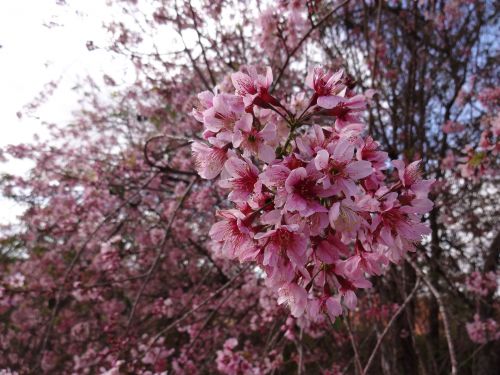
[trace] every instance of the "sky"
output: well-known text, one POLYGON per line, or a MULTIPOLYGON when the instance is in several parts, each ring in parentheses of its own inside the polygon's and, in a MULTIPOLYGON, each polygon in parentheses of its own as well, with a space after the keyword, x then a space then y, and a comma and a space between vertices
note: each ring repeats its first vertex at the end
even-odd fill
MULTIPOLYGON (((78 82, 88 76, 98 79, 111 70, 113 79, 117 82, 132 82, 135 76, 130 60, 101 48, 89 51, 86 43, 91 40, 95 46, 105 47, 111 45, 111 34, 106 31, 103 25, 115 20, 121 8, 108 6, 106 0, 0 0, 0 148, 13 144, 31 142, 36 133, 42 140, 47 134, 43 122, 61 125, 71 122, 72 112, 78 108, 77 104, 79 96, 72 88, 78 82), (26 111, 27 107, 44 89, 52 80, 58 82, 58 87, 43 105, 34 111, 26 111), (16 114, 23 113, 20 119, 16 114)), ((163 28, 150 37, 143 36, 145 41, 138 52, 148 52, 152 43, 158 43, 160 53, 183 49, 178 35, 174 30, 163 28)), ((16 216, 23 212, 23 207, 0 196, 0 225, 16 221, 16 216)), ((4 173, 27 174, 30 167, 29 161, 17 161, 0 162, 0 175, 4 173)), ((183 35, 188 48, 196 44, 196 35, 183 35)), ((155 11, 145 3, 144 17, 148 17, 155 11)))
MULTIPOLYGON (((71 112, 75 110, 78 97, 71 89, 78 79, 90 75, 94 77, 104 74, 104 68, 113 64, 121 66, 115 57, 103 50, 88 51, 86 44, 90 39, 96 45, 107 45, 110 37, 101 25, 112 17, 111 9, 106 5, 104 0, 66 0, 63 5, 60 0, 0 0, 0 146, 32 141, 35 132, 43 138, 46 133, 42 121, 63 124, 71 120, 71 112), (20 119, 16 114, 37 97, 47 83, 53 80, 58 81, 59 85, 52 97, 34 113, 23 115, 20 119)), ((19 206, 0 197, 0 223, 12 222, 23 209, 19 206)), ((28 162, 11 162, 0 164, 0 173, 26 173, 30 166, 28 162)), ((112 71, 119 72, 120 68, 112 71)))

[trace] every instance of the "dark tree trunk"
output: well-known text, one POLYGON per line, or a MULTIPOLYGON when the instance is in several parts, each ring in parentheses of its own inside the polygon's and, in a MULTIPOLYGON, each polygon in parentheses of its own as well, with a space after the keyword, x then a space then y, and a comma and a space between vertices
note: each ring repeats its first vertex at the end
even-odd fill
MULTIPOLYGON (((428 355, 431 362, 431 373, 437 373, 438 366, 440 362, 440 342, 439 319, 439 306, 434 296, 431 296, 429 306, 429 333, 428 337, 429 345, 429 351, 428 355)), ((438 266, 442 251, 439 242, 438 224, 437 222, 438 212, 436 207, 431 212, 430 216, 431 236, 431 251, 430 274, 430 278, 433 285, 438 289, 439 275, 438 266)))
MULTIPOLYGON (((477 363, 478 365, 478 375, 497 375, 500 368, 500 346, 497 341, 489 342, 479 354, 477 363)), ((485 273, 490 272, 496 272, 498 267, 500 251, 500 231, 494 239, 486 256, 483 272, 485 273)), ((491 318, 495 319, 493 306, 494 292, 491 292, 480 304, 480 315, 482 319, 486 319, 491 318)))

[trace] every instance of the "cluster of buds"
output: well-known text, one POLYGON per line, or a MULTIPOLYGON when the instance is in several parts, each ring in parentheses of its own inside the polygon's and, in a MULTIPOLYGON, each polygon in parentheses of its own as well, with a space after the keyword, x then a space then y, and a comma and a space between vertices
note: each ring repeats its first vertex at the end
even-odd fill
POLYGON ((466 284, 467 288, 470 292, 479 295, 477 296, 485 297, 489 294, 494 292, 497 288, 497 275, 491 271, 483 274, 474 270, 469 276, 466 280, 466 284))
POLYGON ((313 91, 308 100, 303 93, 292 96, 288 103, 272 95, 272 73, 270 69, 262 76, 252 66, 245 71, 232 74, 234 93, 203 92, 198 95, 199 104, 193 111, 194 117, 204 124, 203 142, 194 142, 192 147, 196 168, 202 178, 213 179, 220 175, 219 185, 228 190, 228 198, 235 208, 218 211, 219 220, 210 231, 211 238, 220 245, 219 251, 227 258, 256 262, 265 272, 267 284, 278 292, 278 303, 285 303, 290 307, 292 315, 316 321, 325 317, 325 313, 332 319, 342 314, 344 308, 355 309, 357 302, 356 290, 371 287, 369 276, 382 274, 389 262, 398 262, 407 251, 412 251, 429 228, 420 219, 434 206, 427 196, 433 181, 422 179, 419 160, 407 165, 399 160, 390 161, 387 155, 371 137, 364 137, 362 117, 371 94, 355 95, 353 81, 342 71, 332 73, 319 68, 312 69, 305 82, 313 91))
POLYGON ((485 344, 490 341, 495 341, 500 339, 500 331, 497 323, 495 320, 491 319, 482 320, 478 314, 474 314, 474 321, 466 323, 466 329, 470 339, 474 342, 478 344, 485 344))

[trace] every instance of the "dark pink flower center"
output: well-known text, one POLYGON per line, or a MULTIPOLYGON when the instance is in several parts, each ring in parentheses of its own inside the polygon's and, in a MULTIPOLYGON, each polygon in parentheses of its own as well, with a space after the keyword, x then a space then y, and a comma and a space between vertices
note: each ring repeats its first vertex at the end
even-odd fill
POLYGON ((343 177, 345 174, 345 169, 346 163, 340 163, 337 161, 330 159, 329 162, 328 167, 328 171, 332 176, 336 176, 343 177))
POLYGON ((332 116, 335 116, 340 119, 345 119, 346 115, 351 111, 344 103, 340 103, 335 107, 329 110, 328 109, 328 114, 332 116))
POLYGON ((252 95, 257 94, 257 91, 254 85, 252 80, 248 78, 241 78, 237 81, 240 88, 237 91, 238 95, 242 95, 243 96, 247 94, 251 94, 252 95))
POLYGON ((384 223, 394 229, 398 224, 405 221, 405 219, 402 213, 397 209, 392 209, 388 211, 387 211, 382 214, 382 219, 384 223))
POLYGON ((247 167, 240 175, 237 179, 236 177, 232 182, 233 186, 236 190, 246 191, 247 192, 252 192, 254 188, 254 186, 257 181, 258 177, 250 168, 251 167, 247 167))
POLYGON ((303 197, 308 198, 314 197, 316 192, 316 181, 312 179, 308 178, 301 180, 296 184, 293 191, 303 197))

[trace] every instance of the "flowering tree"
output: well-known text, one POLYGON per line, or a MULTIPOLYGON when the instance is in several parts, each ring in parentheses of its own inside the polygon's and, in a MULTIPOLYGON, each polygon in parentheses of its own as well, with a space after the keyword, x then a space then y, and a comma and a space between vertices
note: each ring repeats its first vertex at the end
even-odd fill
POLYGON ((50 124, 51 138, 31 144, 8 146, 0 155, 3 159, 27 159, 35 163, 28 176, 4 175, 1 182, 4 195, 27 207, 18 224, 3 228, 0 249, 0 372, 7 373, 269 374, 274 373, 494 373, 499 361, 494 345, 498 338, 497 271, 500 246, 498 175, 499 127, 494 3, 469 1, 425 2, 362 2, 282 1, 275 3, 225 1, 192 3, 160 0, 111 3, 124 16, 107 27, 114 39, 110 47, 87 42, 90 52, 100 47, 130 59, 138 77, 133 85, 121 85, 109 72, 101 81, 91 76, 82 87, 81 109, 71 124, 50 124), (165 48, 165 32, 175 36, 177 49, 165 48))
POLYGON ((433 204, 427 197, 433 180, 422 180, 418 160, 405 167, 402 161, 392 161, 398 172, 398 181, 387 186, 383 171, 388 166, 387 153, 378 150, 378 144, 370 137, 363 139, 360 115, 367 105, 364 95, 355 95, 349 87, 349 78, 344 76, 342 70, 334 74, 315 67, 307 78, 308 85, 315 91, 309 99, 302 92, 290 98, 293 105, 285 104, 271 94, 272 72, 268 68, 265 76, 258 74, 255 68, 249 67, 248 74, 240 72, 231 75, 236 94, 203 92, 199 95, 200 103, 193 115, 204 123, 204 136, 211 145, 195 142, 192 147, 197 170, 202 177, 211 179, 222 173, 220 186, 231 190, 227 198, 236 204, 236 209, 223 210, 218 213, 222 220, 214 224, 210 232, 212 239, 222 244, 221 252, 225 257, 242 261, 256 260, 266 274, 271 287, 277 290, 279 300, 289 305, 293 316, 300 317, 305 313, 310 320, 319 320, 325 312, 331 320, 342 313, 342 303, 352 311, 356 306, 356 289, 371 287, 366 275, 378 275, 389 261, 398 262, 428 232, 420 217, 431 210, 433 204), (320 127, 315 121, 331 123, 334 117, 334 126, 320 127), (301 128, 313 127, 304 133, 301 128))

